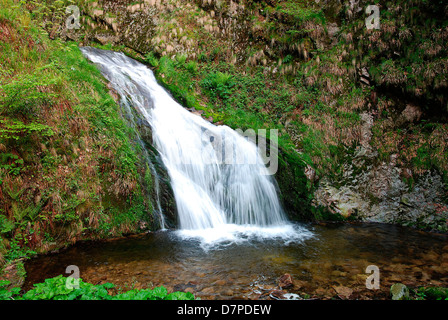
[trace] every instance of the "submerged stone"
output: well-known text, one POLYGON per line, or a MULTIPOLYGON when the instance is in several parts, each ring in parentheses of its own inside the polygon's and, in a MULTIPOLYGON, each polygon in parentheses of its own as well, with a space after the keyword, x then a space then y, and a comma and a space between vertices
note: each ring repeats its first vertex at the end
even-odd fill
POLYGON ((294 286, 292 278, 290 274, 283 274, 279 279, 279 287, 282 288, 289 288, 294 286))

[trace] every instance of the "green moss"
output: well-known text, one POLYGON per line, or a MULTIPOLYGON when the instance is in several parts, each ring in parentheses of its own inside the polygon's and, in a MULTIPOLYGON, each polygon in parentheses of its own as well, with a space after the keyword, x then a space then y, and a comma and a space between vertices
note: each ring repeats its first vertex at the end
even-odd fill
POLYGON ((47 3, 41 2, 32 14, 27 10, 24 3, 2 0, 0 23, 7 26, 10 37, 0 43, 2 66, 0 76, 0 99, 2 103, 0 129, 0 147, 9 151, 0 157, 0 186, 2 194, 7 195, 0 199, 1 207, 8 211, 0 211, 1 221, 0 237, 2 256, 0 265, 21 257, 26 257, 29 250, 43 251, 82 239, 113 236, 140 231, 140 222, 145 222, 152 228, 152 206, 149 196, 150 180, 146 185, 142 183, 147 168, 139 145, 135 143, 137 134, 126 123, 120 114, 120 108, 110 95, 105 82, 99 71, 83 57, 76 43, 56 40, 50 41, 44 31, 33 18, 40 18, 39 12, 60 12, 47 3), (24 20, 29 25, 23 29, 24 20))

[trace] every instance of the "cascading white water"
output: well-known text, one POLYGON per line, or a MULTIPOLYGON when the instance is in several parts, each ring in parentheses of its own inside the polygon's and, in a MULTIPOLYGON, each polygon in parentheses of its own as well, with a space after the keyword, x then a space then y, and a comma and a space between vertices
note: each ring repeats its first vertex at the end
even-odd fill
POLYGON ((157 82, 151 70, 144 65, 120 53, 86 47, 81 49, 85 56, 100 67, 103 74, 122 98, 139 111, 142 116, 148 121, 152 128, 154 142, 169 173, 178 211, 180 234, 184 236, 200 237, 207 242, 225 239, 238 240, 242 235, 255 234, 265 237, 285 236, 291 239, 297 236, 303 237, 307 232, 303 229, 299 232, 287 220, 279 202, 274 182, 263 163, 255 144, 227 126, 216 126, 189 112, 176 102, 157 82), (229 145, 233 154, 246 161, 231 163, 223 162, 223 153, 230 150, 229 145), (222 144, 213 143, 214 137, 219 138, 222 144))

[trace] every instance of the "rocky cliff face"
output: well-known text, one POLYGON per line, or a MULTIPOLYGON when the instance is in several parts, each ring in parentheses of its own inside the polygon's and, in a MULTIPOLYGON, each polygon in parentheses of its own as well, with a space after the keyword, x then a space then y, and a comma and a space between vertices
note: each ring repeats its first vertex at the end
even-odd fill
POLYGON ((343 163, 343 179, 335 181, 331 181, 325 178, 320 181, 319 186, 314 195, 314 204, 326 207, 334 214, 340 215, 345 218, 350 218, 364 221, 399 224, 427 229, 444 231, 447 219, 447 214, 445 186, 440 175, 433 172, 425 172, 412 186, 403 181, 403 170, 394 163, 394 157, 389 163, 384 162, 378 165, 365 165, 371 159, 361 156, 355 156, 352 163, 343 163), (359 171, 361 165, 363 171, 359 171))
POLYGON ((190 92, 200 104, 212 111, 215 121, 222 120, 231 125, 235 123, 215 115, 222 110, 243 109, 245 113, 260 115, 265 125, 279 126, 282 137, 289 142, 296 161, 289 172, 294 178, 289 180, 284 172, 276 174, 284 200, 294 217, 309 217, 313 207, 331 212, 329 217, 405 224, 446 231, 448 214, 446 186, 448 165, 447 88, 448 71, 447 50, 448 30, 446 26, 448 7, 443 1, 378 1, 380 29, 367 28, 367 19, 374 11, 366 12, 369 1, 256 1, 208 0, 186 1, 171 0, 119 1, 100 0, 96 1, 80 1, 82 30, 63 31, 61 36, 80 41, 84 44, 95 42, 131 49, 143 55, 149 55, 155 59, 184 57, 185 67, 175 66, 180 75, 190 62, 193 81, 186 84, 172 79, 159 66, 160 75, 173 88, 185 89, 189 94, 181 93, 181 98, 188 102, 190 92), (267 89, 263 92, 229 89, 234 98, 211 96, 201 85, 206 73, 226 72, 241 80, 248 88, 249 78, 259 74, 267 89), (283 101, 275 100, 281 93, 285 97, 283 101))

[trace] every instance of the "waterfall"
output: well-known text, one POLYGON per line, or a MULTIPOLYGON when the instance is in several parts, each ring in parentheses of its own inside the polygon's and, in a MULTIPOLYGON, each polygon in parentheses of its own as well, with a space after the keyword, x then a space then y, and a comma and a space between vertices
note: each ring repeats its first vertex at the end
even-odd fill
POLYGON ((178 212, 180 234, 187 237, 198 236, 207 241, 213 241, 219 239, 237 239, 243 234, 255 233, 267 237, 297 233, 286 218, 279 201, 273 177, 269 175, 256 146, 253 142, 227 126, 216 126, 187 110, 177 103, 164 88, 158 84, 152 71, 146 66, 120 53, 84 47, 82 51, 85 56, 99 67, 103 74, 120 96, 126 107, 134 107, 151 126, 153 141, 161 157, 170 177, 178 212), (239 162, 223 161, 224 160, 239 158, 239 162))

